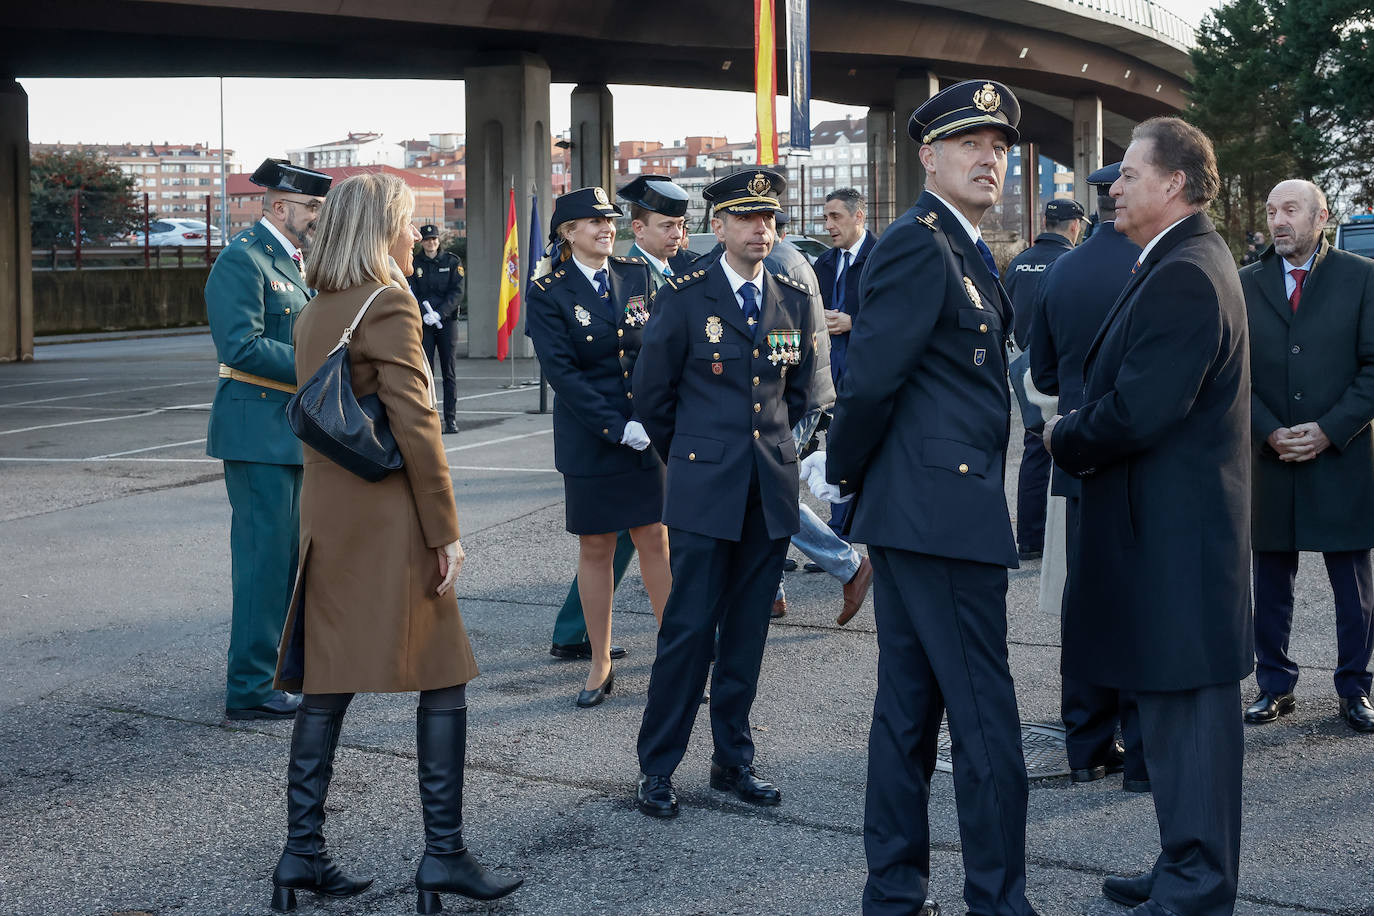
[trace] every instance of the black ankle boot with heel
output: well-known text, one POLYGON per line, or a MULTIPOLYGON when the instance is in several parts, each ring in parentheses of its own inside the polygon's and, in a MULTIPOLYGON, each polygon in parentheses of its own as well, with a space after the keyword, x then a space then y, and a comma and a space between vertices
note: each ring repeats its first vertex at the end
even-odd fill
POLYGON ((295 891, 304 890, 327 896, 342 897, 358 894, 372 884, 372 879, 356 879, 342 872, 329 856, 323 833, 326 800, 344 713, 301 706, 297 709, 291 743, 287 792, 288 840, 273 875, 274 892, 271 906, 276 911, 290 911, 296 907, 295 891))
POLYGON ((462 811, 467 715, 466 707, 451 709, 427 709, 422 707, 417 710, 417 747, 419 788, 426 836, 425 850, 415 877, 417 892, 417 914, 434 914, 443 910, 440 892, 456 893, 472 899, 486 901, 506 896, 523 884, 523 878, 509 878, 492 873, 478 863, 465 846, 462 834, 462 811))

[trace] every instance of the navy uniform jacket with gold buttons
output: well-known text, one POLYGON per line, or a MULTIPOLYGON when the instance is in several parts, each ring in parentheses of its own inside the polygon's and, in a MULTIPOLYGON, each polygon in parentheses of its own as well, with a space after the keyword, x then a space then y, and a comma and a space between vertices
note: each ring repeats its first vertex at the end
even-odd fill
POLYGON ((1004 491, 1005 451, 1011 426, 1006 350, 1013 315, 1011 303, 955 216, 928 191, 884 232, 869 256, 860 279, 861 308, 850 337, 847 361, 828 438, 827 478, 847 493, 857 492, 849 533, 855 541, 931 555, 1015 567, 1019 564, 1004 491))
POLYGON ((771 539, 789 537, 799 531, 797 452, 791 430, 806 412, 808 389, 814 370, 814 325, 807 288, 785 276, 761 273, 763 292, 757 335, 748 325, 719 261, 671 279, 658 293, 634 376, 638 416, 668 467, 663 522, 670 527, 718 539, 738 541, 741 537, 752 471, 756 467, 767 531, 771 539))
POLYGON ((534 343, 544 374, 556 393, 553 418, 556 469, 570 476, 609 476, 657 464, 655 456, 620 445, 626 423, 637 416, 632 377, 651 303, 648 267, 640 258, 608 258, 609 302, 602 300, 580 269, 568 260, 555 267, 554 272, 534 281, 529 288, 526 330, 534 343))
MULTIPOLYGON (((216 259, 205 288, 208 321, 220 363, 244 373, 292 386, 296 384, 293 332, 294 322, 310 299, 297 266, 272 233, 260 223, 237 234, 216 259)), ((288 392, 232 378, 221 378, 213 401, 208 427, 207 454, 220 459, 286 465, 302 465, 302 448, 285 419, 285 404, 291 396, 288 392)))

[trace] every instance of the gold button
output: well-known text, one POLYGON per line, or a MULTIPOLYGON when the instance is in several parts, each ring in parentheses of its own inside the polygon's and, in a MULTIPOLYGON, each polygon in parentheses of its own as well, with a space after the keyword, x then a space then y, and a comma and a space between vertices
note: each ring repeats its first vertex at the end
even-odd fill
POLYGON ((712 358, 718 360, 720 359, 720 355, 719 352, 714 352, 712 358))
POLYGON ((266 397, 266 393, 264 392, 260 392, 260 398, 265 399, 266 397))
POLYGON ((603 428, 603 434, 609 434, 609 429, 607 428, 603 428))
POLYGON ((627 378, 629 377, 629 373, 630 372, 627 371, 623 372, 623 377, 627 378))
POLYGON ((753 438, 757 439, 760 438, 760 434, 759 430, 755 429, 753 432, 753 438))
POLYGON ((756 376, 754 376, 752 382, 753 380, 753 385, 758 386, 760 383, 760 378, 756 376))
POLYGON ((289 307, 284 309, 284 313, 286 314, 290 314, 291 310, 289 307))
POLYGON ((985 324, 980 324, 979 328, 980 332, 984 333, 988 330, 988 326, 985 324))
POLYGON ((631 392, 627 392, 626 395, 628 399, 632 399, 633 397, 633 393, 631 392))
POLYGON ((625 353, 624 349, 620 349, 618 354, 620 357, 624 357, 625 353))
POLYGON ((619 337, 623 337, 624 335, 624 330, 622 329, 618 329, 617 333, 619 337))
POLYGON ((848 481, 844 479, 843 478, 840 482, 841 485, 847 485, 848 481))
POLYGON ((755 402, 754 407, 754 412, 758 413, 759 412, 761 411, 761 404, 755 402))
POLYGON ((967 474, 969 469, 968 465, 962 462, 958 467, 959 473, 963 474, 967 474))
POLYGON ((695 452, 690 452, 688 458, 692 461, 696 460, 696 456, 695 452))
POLYGON ((592 335, 587 335, 586 338, 587 341, 590 342, 594 339, 592 335))
POLYGON ((753 357, 757 358, 760 352, 756 347, 752 352, 753 357))

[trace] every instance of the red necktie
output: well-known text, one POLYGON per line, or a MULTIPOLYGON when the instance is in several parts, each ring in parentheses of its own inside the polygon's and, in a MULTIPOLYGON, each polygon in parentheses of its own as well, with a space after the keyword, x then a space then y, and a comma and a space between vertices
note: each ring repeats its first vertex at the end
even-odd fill
POLYGON ((1309 272, 1304 269, 1294 269, 1290 273, 1295 282, 1295 286, 1289 298, 1289 301, 1293 314, 1298 310, 1305 278, 1309 272))

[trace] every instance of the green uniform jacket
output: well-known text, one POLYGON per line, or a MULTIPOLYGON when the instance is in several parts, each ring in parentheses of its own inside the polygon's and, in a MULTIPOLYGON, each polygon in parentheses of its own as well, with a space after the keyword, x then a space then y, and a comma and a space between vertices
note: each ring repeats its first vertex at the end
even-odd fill
MULTIPOLYGON (((259 224, 236 235, 215 261, 205 289, 208 320, 220 363, 241 371, 291 385, 296 383, 292 335, 295 320, 310 298, 294 261, 271 232, 259 224)), ((301 445, 288 426, 283 407, 291 396, 285 392, 222 377, 212 405, 206 453, 219 459, 289 465, 302 465, 301 445)))
POLYGON ((665 278, 655 263, 639 248, 637 244, 633 244, 627 253, 627 257, 642 259, 649 269, 651 291, 656 292, 665 283, 665 278))

